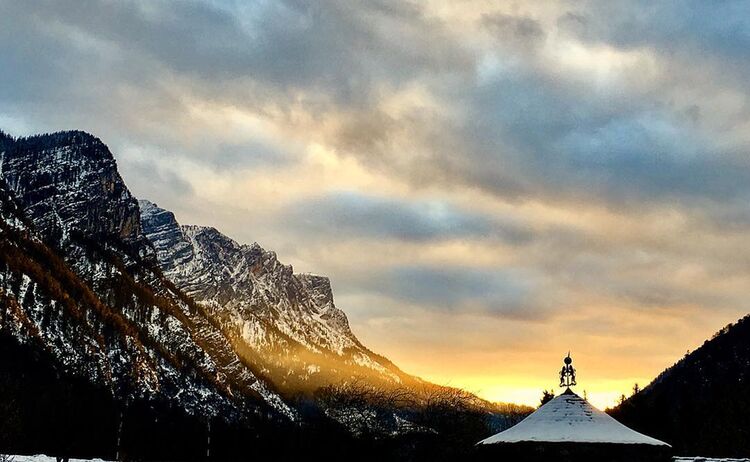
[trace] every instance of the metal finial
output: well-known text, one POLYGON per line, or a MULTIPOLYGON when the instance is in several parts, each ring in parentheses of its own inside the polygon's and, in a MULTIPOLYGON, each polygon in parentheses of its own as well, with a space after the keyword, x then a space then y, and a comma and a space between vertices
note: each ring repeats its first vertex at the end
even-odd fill
POLYGON ((564 364, 560 372, 560 387, 570 387, 576 385, 576 371, 572 364, 572 358, 569 351, 567 356, 564 359, 564 364))

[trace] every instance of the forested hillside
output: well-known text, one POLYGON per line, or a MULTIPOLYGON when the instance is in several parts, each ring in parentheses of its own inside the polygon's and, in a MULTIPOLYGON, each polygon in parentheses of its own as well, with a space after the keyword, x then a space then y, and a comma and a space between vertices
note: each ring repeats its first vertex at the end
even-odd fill
POLYGON ((709 456, 739 457, 750 455, 750 427, 747 422, 750 411, 750 315, 724 328, 701 346, 661 374, 650 384, 611 411, 613 416, 636 429, 668 442, 674 446, 676 454, 697 454, 709 456))

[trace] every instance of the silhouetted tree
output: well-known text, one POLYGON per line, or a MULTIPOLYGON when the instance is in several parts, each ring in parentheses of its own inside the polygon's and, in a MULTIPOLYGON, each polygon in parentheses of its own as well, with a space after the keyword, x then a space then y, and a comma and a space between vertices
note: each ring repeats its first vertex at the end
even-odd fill
POLYGON ((542 396, 540 400, 540 407, 555 398, 555 394, 553 389, 549 389, 551 390, 543 390, 542 396))

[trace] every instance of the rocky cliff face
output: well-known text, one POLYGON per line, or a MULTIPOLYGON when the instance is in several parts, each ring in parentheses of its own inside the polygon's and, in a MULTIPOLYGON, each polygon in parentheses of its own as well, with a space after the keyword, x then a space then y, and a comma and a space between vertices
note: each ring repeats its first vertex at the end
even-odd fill
POLYGON ((156 251, 142 232, 139 207, 119 175, 114 158, 101 140, 81 132, 64 132, 15 140, 4 135, 0 141, 0 178, 2 182, 2 262, 0 282, 6 313, 4 326, 11 330, 19 342, 36 341, 53 354, 65 372, 87 377, 93 382, 108 385, 114 393, 127 399, 166 399, 191 412, 213 414, 240 411, 246 407, 271 408, 292 418, 295 414, 258 376, 252 364, 239 357, 219 325, 199 306, 172 285, 158 268, 156 251))
POLYGON ((311 391, 320 386, 356 378, 387 385, 393 385, 416 380, 403 373, 387 360, 371 352, 360 343, 351 331, 345 314, 335 306, 329 278, 306 274, 295 274, 291 266, 280 263, 275 253, 265 250, 256 243, 249 245, 239 244, 213 228, 192 225, 180 226, 172 213, 146 201, 140 201, 143 230, 153 244, 163 273, 184 292, 201 303, 220 324, 242 357, 261 365, 263 375, 284 391, 311 391))
POLYGON ((36 231, 47 241, 67 243, 69 232, 84 231, 91 239, 118 240, 128 244, 135 250, 147 252, 151 249, 143 240, 137 202, 129 192, 117 170, 115 161, 108 149, 99 139, 83 132, 72 131, 20 139, 8 146, 2 157, 2 174, 7 186, 24 207, 25 212, 34 223, 36 231))

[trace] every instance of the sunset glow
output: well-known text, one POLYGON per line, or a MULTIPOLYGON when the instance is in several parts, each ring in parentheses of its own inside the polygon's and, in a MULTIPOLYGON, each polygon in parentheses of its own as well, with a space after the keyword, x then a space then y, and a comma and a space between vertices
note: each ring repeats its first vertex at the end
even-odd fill
POLYGON ((637 383, 642 387, 717 331, 750 311, 750 173, 746 36, 734 37, 705 6, 654 7, 641 2, 329 1, 309 2, 213 2, 45 2, 45 9, 28 6, 37 2, 9 2, 0 16, 0 128, 18 136, 75 128, 96 134, 107 142, 132 193, 173 211, 180 223, 211 225, 241 243, 257 242, 298 271, 330 276, 336 303, 363 344, 409 373, 440 384, 465 388, 488 400, 538 405, 543 389, 556 389, 561 359, 570 349, 580 375, 577 390, 601 410, 613 405, 637 383), (693 19, 701 14, 714 19, 707 30, 693 30, 693 19), (653 29, 658 22, 683 39, 667 38, 653 29))

